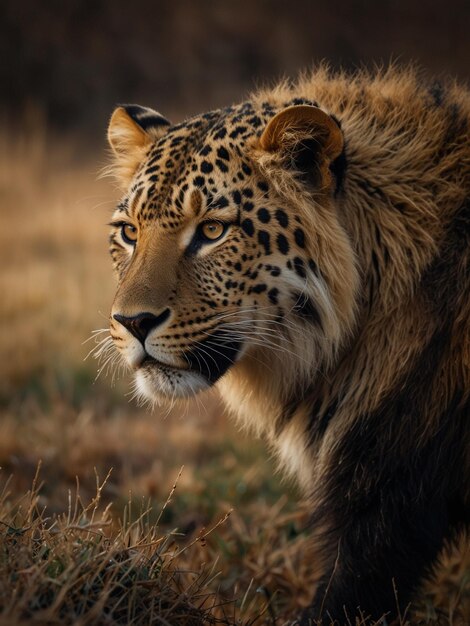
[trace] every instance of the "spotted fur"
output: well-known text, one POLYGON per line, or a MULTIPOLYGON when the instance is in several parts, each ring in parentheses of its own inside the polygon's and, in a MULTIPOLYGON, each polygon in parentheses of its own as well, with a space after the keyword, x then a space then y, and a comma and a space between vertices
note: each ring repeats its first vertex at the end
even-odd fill
POLYGON ((112 220, 111 251, 119 281, 111 318, 111 333, 126 362, 135 369, 138 392, 157 400, 192 395, 215 384, 239 421, 267 439, 288 474, 296 477, 312 502, 312 534, 322 578, 304 622, 325 615, 343 622, 360 608, 375 620, 385 612, 394 617, 398 608, 404 608, 446 539, 469 521, 470 315, 470 94, 456 83, 428 84, 413 70, 335 75, 322 68, 297 82, 254 94, 247 102, 200 115, 173 126, 154 111, 125 106, 115 110, 108 134, 115 156, 114 168, 126 192, 112 220), (206 226, 222 234, 215 242, 202 235, 206 226), (136 237, 136 244, 123 241, 125 231, 136 237))

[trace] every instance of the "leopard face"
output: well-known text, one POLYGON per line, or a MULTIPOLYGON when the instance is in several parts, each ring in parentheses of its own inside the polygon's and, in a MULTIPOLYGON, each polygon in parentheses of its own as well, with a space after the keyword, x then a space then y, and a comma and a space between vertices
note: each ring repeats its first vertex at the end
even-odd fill
POLYGON ((345 315, 338 310, 354 292, 354 284, 344 286, 345 269, 331 267, 328 237, 335 238, 336 262, 353 265, 352 254, 331 204, 335 182, 330 165, 342 150, 342 134, 336 122, 312 103, 298 100, 276 108, 269 103, 248 103, 204 114, 174 126, 154 111, 133 105, 117 108, 110 122, 109 139, 116 156, 116 167, 126 191, 113 216, 110 249, 119 283, 110 318, 110 332, 125 362, 134 370, 138 392, 153 400, 191 396, 238 371, 261 370, 282 388, 282 378, 298 377, 299 382, 334 351, 352 314, 352 303, 345 315), (303 205, 318 203, 317 216, 303 205))

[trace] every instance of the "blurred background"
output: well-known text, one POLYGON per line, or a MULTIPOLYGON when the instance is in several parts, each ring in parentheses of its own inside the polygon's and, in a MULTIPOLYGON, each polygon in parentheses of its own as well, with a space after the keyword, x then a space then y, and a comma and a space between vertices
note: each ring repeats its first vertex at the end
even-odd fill
POLYGON ((239 0, 232 2, 221 0, 136 0, 132 2, 120 0, 45 0, 39 4, 30 0, 2 0, 0 34, 2 102, 8 125, 21 125, 38 117, 52 129, 84 132, 87 140, 99 146, 107 119, 113 106, 119 102, 139 102, 155 107, 175 119, 206 109, 240 100, 253 88, 284 76, 292 76, 322 59, 349 69, 362 65, 370 66, 393 59, 405 62, 414 60, 432 73, 449 73, 464 80, 468 78, 470 45, 469 41, 470 3, 466 0, 329 0, 239 0))
POLYGON ((469 0, 290 0, 133 0, 2 0, 0 11, 0 407, 0 479, 13 475, 9 488, 17 495, 28 489, 41 460, 42 503, 56 513, 67 507, 67 491, 79 477, 84 498, 95 491, 95 469, 101 477, 114 468, 102 495, 115 503, 116 510, 129 499, 147 497, 164 500, 181 465, 185 466, 177 496, 166 510, 166 521, 190 532, 233 505, 245 511, 270 506, 287 492, 286 507, 294 507, 297 495, 281 484, 262 445, 234 430, 215 398, 205 398, 167 416, 165 411, 138 408, 128 397, 128 379, 107 366, 96 380, 98 364, 86 354, 96 346, 92 331, 105 328, 115 285, 107 252, 107 226, 117 195, 112 182, 96 178, 107 161, 105 134, 108 119, 116 103, 138 103, 155 108, 175 122, 200 111, 242 100, 252 90, 286 76, 291 77, 325 58, 335 67, 373 66, 393 60, 403 63, 415 61, 429 74, 451 74, 465 83, 470 74, 469 0))

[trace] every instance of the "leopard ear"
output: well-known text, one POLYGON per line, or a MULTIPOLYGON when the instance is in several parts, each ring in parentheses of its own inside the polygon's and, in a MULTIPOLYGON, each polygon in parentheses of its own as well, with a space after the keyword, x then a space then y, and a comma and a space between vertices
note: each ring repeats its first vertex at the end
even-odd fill
POLYGON ((260 138, 260 147, 266 152, 279 154, 288 168, 298 172, 304 180, 313 182, 321 187, 330 186, 331 182, 330 164, 342 154, 344 146, 343 135, 339 124, 334 118, 315 106, 309 105, 299 105, 286 108, 277 114, 269 121, 260 138))
POLYGON ((125 183, 129 181, 145 154, 147 147, 153 142, 163 136, 170 125, 169 121, 160 114, 152 109, 136 105, 121 105, 114 110, 109 123, 107 137, 115 158, 113 169, 115 175, 125 183))

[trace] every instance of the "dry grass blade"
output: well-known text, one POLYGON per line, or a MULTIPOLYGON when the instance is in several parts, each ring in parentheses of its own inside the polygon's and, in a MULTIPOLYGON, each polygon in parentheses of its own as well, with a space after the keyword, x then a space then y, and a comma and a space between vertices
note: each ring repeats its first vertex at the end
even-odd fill
POLYGON ((106 481, 99 482, 97 475, 97 488, 95 496, 86 506, 77 507, 73 515, 60 516, 51 521, 38 509, 39 485, 37 478, 29 495, 30 507, 23 507, 24 497, 13 502, 4 490, 0 506, 0 520, 2 524, 0 556, 0 614, 3 621, 11 626, 25 621, 29 623, 94 624, 115 623, 119 624, 150 623, 151 617, 156 623, 183 624, 221 623, 208 611, 209 601, 215 594, 206 585, 213 580, 204 577, 203 570, 195 577, 193 570, 174 553, 170 535, 155 536, 155 527, 144 523, 145 514, 116 533, 111 529, 109 508, 100 506, 101 493, 106 481))

